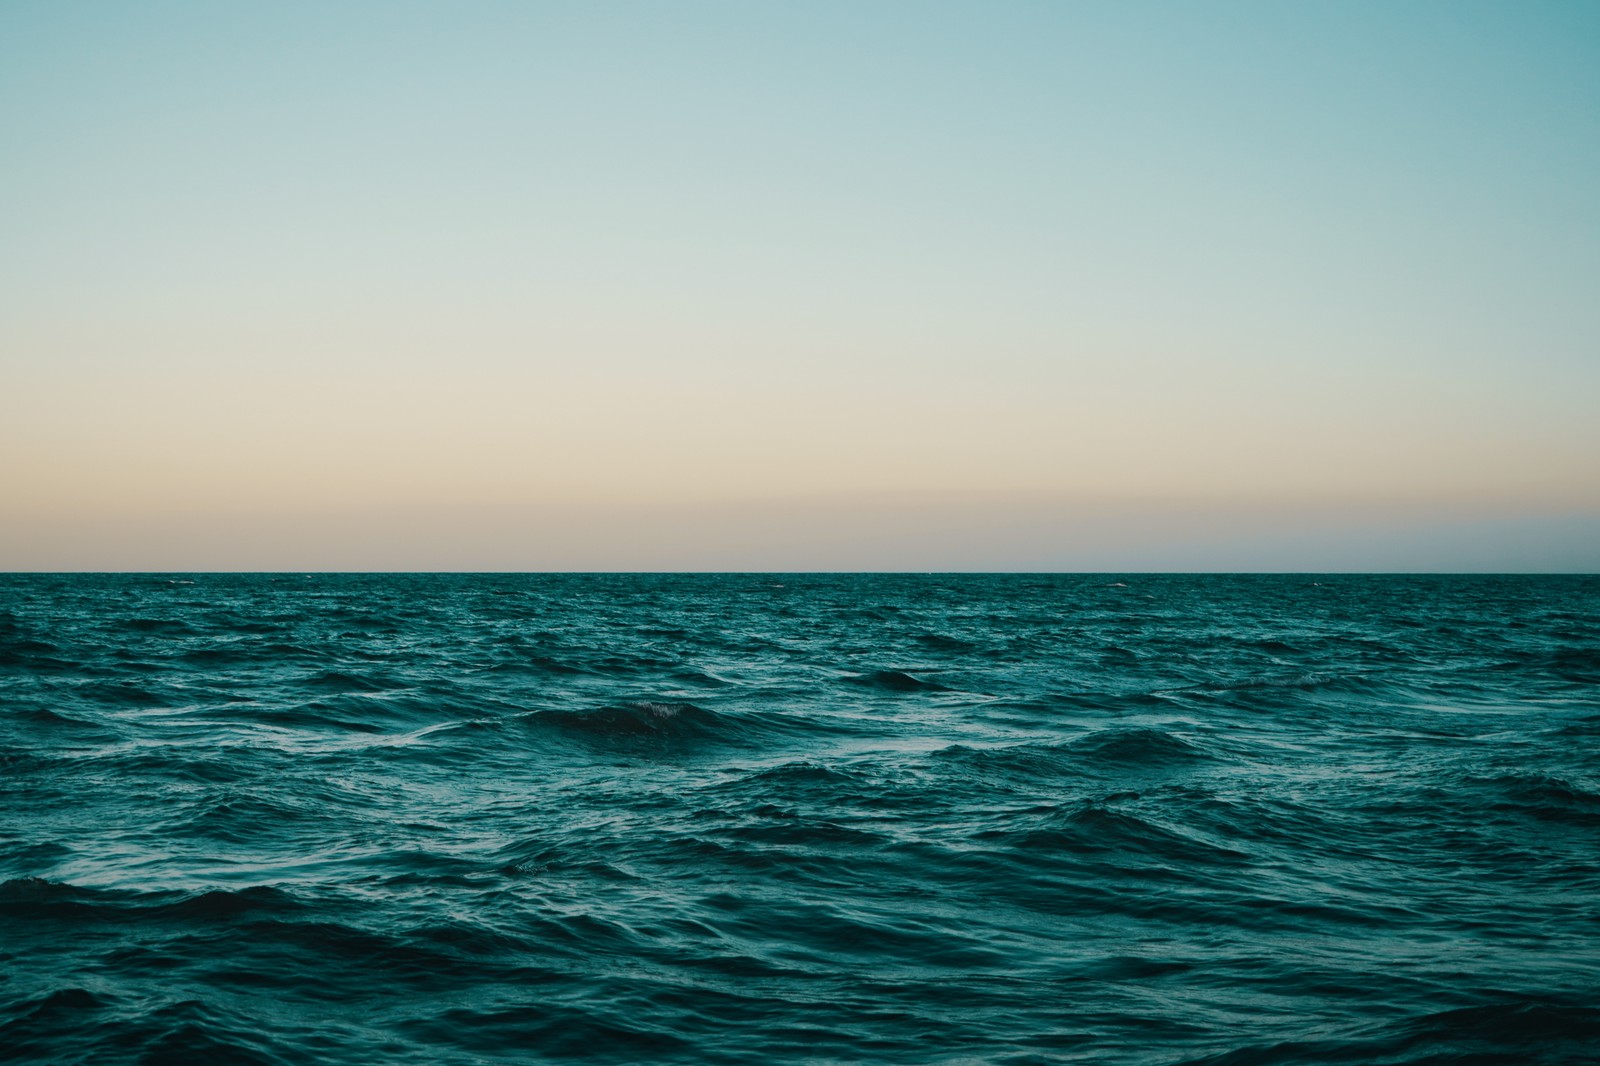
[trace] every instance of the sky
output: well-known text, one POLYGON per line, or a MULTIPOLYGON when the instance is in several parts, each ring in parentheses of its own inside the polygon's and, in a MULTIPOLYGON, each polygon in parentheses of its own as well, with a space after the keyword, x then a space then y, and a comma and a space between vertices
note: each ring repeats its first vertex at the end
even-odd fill
POLYGON ((0 570, 1600 570, 1600 4, 1576 3, 489 2, 0 2, 0 570))

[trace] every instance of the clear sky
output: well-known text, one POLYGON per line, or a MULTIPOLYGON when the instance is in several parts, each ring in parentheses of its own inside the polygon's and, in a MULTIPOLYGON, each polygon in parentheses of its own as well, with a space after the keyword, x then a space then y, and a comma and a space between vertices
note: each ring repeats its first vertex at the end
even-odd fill
POLYGON ((1040 3, 28 2, 0 5, 0 569, 1600 569, 1600 3, 1040 3))

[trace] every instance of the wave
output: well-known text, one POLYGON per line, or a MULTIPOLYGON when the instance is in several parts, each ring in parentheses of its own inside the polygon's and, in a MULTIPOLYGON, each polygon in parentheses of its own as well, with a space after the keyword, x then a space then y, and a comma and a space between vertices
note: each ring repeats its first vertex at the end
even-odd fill
POLYGON ((1600 1041, 1585 990, 1600 986, 1586 902, 1600 812, 1593 646, 1600 633, 1600 578, 1227 577, 1170 575, 11 575, 0 575, 0 907, 0 1050, 38 1063, 389 1062, 466 1066, 567 1057, 588 1062, 1102 1062, 1114 1066, 1208 1062, 1577 1063, 1600 1041))
POLYGON ((985 787, 1031 783, 1053 783, 1079 774, 1080 766, 1069 746, 1059 744, 1019 744, 1003 746, 975 748, 965 745, 953 745, 934 752, 929 756, 930 764, 944 776, 962 781, 975 780, 985 787))
POLYGON ((181 636, 194 636, 200 631, 184 620, 152 617, 115 618, 105 623, 106 627, 114 630, 143 635, 158 635, 166 637, 181 636))
POLYGON ((887 669, 873 672, 869 674, 854 676, 847 679, 850 683, 864 687, 886 691, 903 693, 918 692, 940 692, 949 691, 946 687, 936 682, 915 676, 900 670, 887 669))
POLYGON ((1594 827, 1600 826, 1600 792, 1552 775, 1532 773, 1514 773, 1492 778, 1482 782, 1495 796, 1489 807, 1494 811, 1527 816, 1542 822, 1594 827))
POLYGON ((938 651, 965 653, 978 650, 980 645, 973 641, 934 632, 918 634, 915 639, 920 643, 938 651))
POLYGON ((1118 807, 1092 802, 1052 811, 1044 816, 1031 818, 1025 827, 988 830, 975 835, 973 839, 1000 842, 1042 858, 1062 854, 1086 856, 1151 859, 1185 868, 1189 872, 1221 864, 1233 869, 1252 861, 1248 853, 1160 824, 1118 807))
POLYGON ((245 916, 307 914, 307 905, 285 890, 270 886, 251 886, 238 889, 207 889, 189 892, 174 890, 145 892, 122 889, 91 888, 31 876, 0 882, 0 914, 31 921, 116 923, 149 921, 208 923, 233 920, 245 916))
POLYGON ((765 797, 773 795, 788 797, 814 795, 825 798, 855 792, 862 788, 867 780, 860 773, 840 766, 804 760, 754 770, 731 781, 709 786, 711 791, 742 791, 765 797))
POLYGON ((286 1066, 301 1057, 264 1034, 263 1019, 240 1012, 225 1010, 200 999, 187 999, 149 1007, 71 986, 51 991, 14 1008, 15 1019, 6 1026, 4 1037, 8 1050, 22 1061, 137 1061, 143 1063, 226 1062, 249 1066, 286 1066))
POLYGON ((1359 1063, 1377 1066, 1422 1066, 1426 1064, 1527 1064, 1531 1066, 1570 1066, 1593 1061, 1593 1049, 1600 1045, 1600 1010, 1589 1004, 1540 999, 1517 999, 1443 1011, 1394 1022, 1345 1039, 1276 1042, 1185 1060, 1182 1066, 1274 1066, 1285 1063, 1359 1063))
POLYGON ((1093 732, 1070 743, 1067 748, 1084 765, 1104 767, 1135 767, 1145 769, 1186 766, 1215 761, 1219 755, 1197 743, 1168 732, 1152 728, 1113 728, 1093 732))
POLYGON ((523 719, 530 725, 553 729, 561 733, 604 741, 652 740, 685 742, 698 741, 734 741, 748 736, 749 726, 732 718, 685 702, 643 700, 582 710, 546 709, 529 712, 523 719))
POLYGON ((657 1061, 692 1057, 696 1044, 687 1038, 637 1023, 627 1012, 608 1013, 590 1006, 560 1002, 492 1009, 453 1008, 436 1017, 405 1022, 404 1031, 428 1043, 454 1044, 479 1053, 514 1054, 538 1047, 541 1057, 618 1062, 657 1061))
POLYGON ((359 673, 328 669, 314 673, 299 682, 302 687, 338 694, 392 691, 408 687, 394 677, 375 673, 359 673))

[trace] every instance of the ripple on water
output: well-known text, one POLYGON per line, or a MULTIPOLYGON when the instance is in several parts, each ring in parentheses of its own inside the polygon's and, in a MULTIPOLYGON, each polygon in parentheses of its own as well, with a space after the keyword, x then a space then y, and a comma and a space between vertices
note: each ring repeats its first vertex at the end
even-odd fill
POLYGON ((1600 819, 1600 578, 1013 575, 201 575, 0 575, 0 1047, 15 1061, 50 1063, 869 1062, 1191 1064, 1588 1062, 1600 1040, 1591 897, 1600 819))

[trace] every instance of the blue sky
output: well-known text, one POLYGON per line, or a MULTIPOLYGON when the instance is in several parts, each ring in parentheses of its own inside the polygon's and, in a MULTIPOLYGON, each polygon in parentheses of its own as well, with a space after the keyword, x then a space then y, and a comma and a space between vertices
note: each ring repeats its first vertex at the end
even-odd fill
POLYGON ((0 565, 15 568, 495 568, 1594 569, 1600 565, 1600 196, 1600 7, 1590 4, 9 4, 0 10, 0 438, 0 565))

